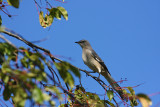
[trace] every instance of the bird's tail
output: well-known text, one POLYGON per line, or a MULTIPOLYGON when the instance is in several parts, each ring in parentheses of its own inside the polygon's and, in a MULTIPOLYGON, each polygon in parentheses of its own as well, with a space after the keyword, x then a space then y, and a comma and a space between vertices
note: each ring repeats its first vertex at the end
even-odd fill
POLYGON ((124 93, 122 89, 118 84, 111 76, 108 72, 109 71, 105 72, 101 72, 101 73, 106 79, 112 87, 119 95, 122 99, 127 101, 128 100, 126 96, 125 97, 124 93))

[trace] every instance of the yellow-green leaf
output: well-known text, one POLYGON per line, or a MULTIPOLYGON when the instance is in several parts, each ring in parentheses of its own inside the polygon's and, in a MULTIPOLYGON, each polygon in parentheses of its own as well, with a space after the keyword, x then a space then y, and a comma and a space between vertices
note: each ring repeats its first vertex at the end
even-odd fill
POLYGON ((134 94, 135 96, 135 92, 132 87, 127 87, 127 88, 133 96, 134 94))
POLYGON ((81 77, 80 72, 79 70, 70 64, 70 69, 74 74, 76 76, 80 78, 81 77))
POLYGON ((139 93, 141 94, 137 94, 137 98, 138 98, 142 105, 142 107, 150 107, 152 104, 152 102, 150 98, 145 94, 139 93))
POLYGON ((108 90, 107 93, 107 95, 110 101, 112 100, 114 96, 113 95, 113 91, 112 90, 108 90))
POLYGON ((53 17, 50 15, 45 14, 45 18, 43 15, 43 12, 41 11, 39 15, 39 17, 40 25, 44 28, 48 27, 52 24, 53 20, 53 17))
POLYGON ((40 104, 42 104, 44 99, 43 98, 42 91, 38 88, 34 88, 32 92, 32 96, 35 101, 36 102, 40 104))
POLYGON ((67 82, 72 89, 74 85, 74 81, 73 77, 69 71, 70 69, 70 64, 66 62, 62 62, 58 63, 54 63, 56 67, 59 72, 60 75, 66 84, 67 82))
POLYGON ((8 4, 16 8, 19 8, 19 0, 7 0, 8 4))
POLYGON ((106 103, 110 105, 110 107, 117 107, 115 105, 107 100, 103 101, 105 100, 101 100, 101 101, 106 103))
POLYGON ((66 10, 62 7, 57 7, 57 8, 61 13, 65 20, 68 20, 68 14, 66 10))

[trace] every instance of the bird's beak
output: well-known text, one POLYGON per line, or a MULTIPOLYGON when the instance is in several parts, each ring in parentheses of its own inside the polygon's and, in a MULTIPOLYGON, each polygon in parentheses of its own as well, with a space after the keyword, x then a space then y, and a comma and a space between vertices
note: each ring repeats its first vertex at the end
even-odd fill
POLYGON ((79 41, 76 41, 78 42, 74 42, 77 43, 79 44, 79 41))

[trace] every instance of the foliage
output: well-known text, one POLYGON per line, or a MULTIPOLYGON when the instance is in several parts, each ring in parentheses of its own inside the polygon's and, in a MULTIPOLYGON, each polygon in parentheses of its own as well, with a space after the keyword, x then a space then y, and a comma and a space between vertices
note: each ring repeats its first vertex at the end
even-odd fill
MULTIPOLYGON (((49 51, 34 44, 28 41, 9 30, 1 26, 0 28, 0 32, 7 35, 7 36, 11 36, 25 43, 27 48, 23 47, 17 47, 12 44, 4 39, 5 42, 0 42, 0 86, 3 98, 6 101, 10 101, 13 106, 25 106, 28 100, 34 106, 56 106, 56 100, 63 103, 59 103, 59 107, 73 106, 82 107, 80 106, 91 107, 105 107, 109 106, 114 107, 119 106, 117 101, 121 101, 124 105, 131 106, 135 106, 139 105, 138 100, 142 105, 144 107, 148 107, 153 103, 148 96, 142 93, 136 95, 133 87, 122 87, 125 97, 129 99, 125 101, 120 98, 112 88, 108 86, 101 80, 96 77, 92 76, 91 74, 86 71, 76 67, 69 63, 61 60, 53 56, 49 51), (94 93, 86 90, 81 83, 75 85, 75 79, 81 80, 81 75, 80 71, 82 71, 96 81, 94 82, 100 83, 99 87, 104 88, 104 94, 103 98, 97 93, 99 92, 94 93)), ((51 26, 56 17, 60 21, 62 16, 65 20, 68 20, 68 14, 65 8, 59 6, 55 7, 50 6, 50 8, 45 8, 46 12, 42 11, 38 11, 39 17, 40 25, 44 28, 51 26)), ((0 0, 0 8, 4 13, 10 17, 12 16, 4 11, 8 4, 16 8, 19 8, 20 0, 7 0, 7 2, 0 0)), ((0 15, 0 26, 2 25, 2 19, 0 15)), ((34 0, 36 5, 37 5, 41 8, 39 4, 34 0)), ((45 0, 46 4, 50 5, 48 1, 45 0)))
POLYGON ((152 101, 151 100, 148 96, 142 93, 138 93, 140 94, 137 94, 137 96, 143 107, 148 107, 152 105, 152 101))
POLYGON ((19 8, 19 0, 7 0, 8 4, 16 8, 19 8))
POLYGON ((43 16, 43 12, 41 11, 39 15, 39 19, 41 26, 45 28, 51 25, 53 21, 54 18, 56 18, 60 20, 61 20, 61 15, 66 19, 64 20, 68 20, 68 14, 66 10, 62 7, 58 7, 56 8, 52 8, 47 10, 51 13, 47 14, 46 13, 44 18, 43 16))
MULTIPOLYGON (((44 12, 42 11, 39 12, 38 10, 39 18, 39 21, 41 26, 44 28, 51 26, 55 17, 56 19, 61 20, 61 16, 63 16, 65 20, 68 20, 68 14, 65 8, 59 6, 55 8, 52 7, 50 3, 46 0, 46 4, 47 4, 51 7, 49 8, 44 9, 48 11, 47 12, 44 16, 44 12)), ((13 16, 9 14, 6 7, 8 6, 8 4, 13 7, 18 8, 19 8, 20 0, 7 0, 7 2, 3 2, 2 0, 0 2, 0 11, 1 9, 3 13, 4 12, 7 16, 8 14, 8 17, 12 17, 13 16)), ((35 2, 36 6, 38 5, 41 11, 42 6, 41 8, 40 5, 41 4, 43 3, 41 3, 39 4, 36 0, 35 2)), ((2 19, 0 15, 0 27, 2 23, 2 19)), ((38 9, 38 7, 36 8, 38 9)), ((63 1, 64 3, 64 0, 63 1)))

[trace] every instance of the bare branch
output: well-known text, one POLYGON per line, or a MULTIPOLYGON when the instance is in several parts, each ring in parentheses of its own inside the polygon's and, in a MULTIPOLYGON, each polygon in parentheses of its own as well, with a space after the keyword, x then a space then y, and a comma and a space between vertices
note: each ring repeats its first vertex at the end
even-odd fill
POLYGON ((0 38, 2 39, 6 42, 11 45, 15 48, 17 47, 13 44, 7 39, 2 35, 0 33, 0 38))

